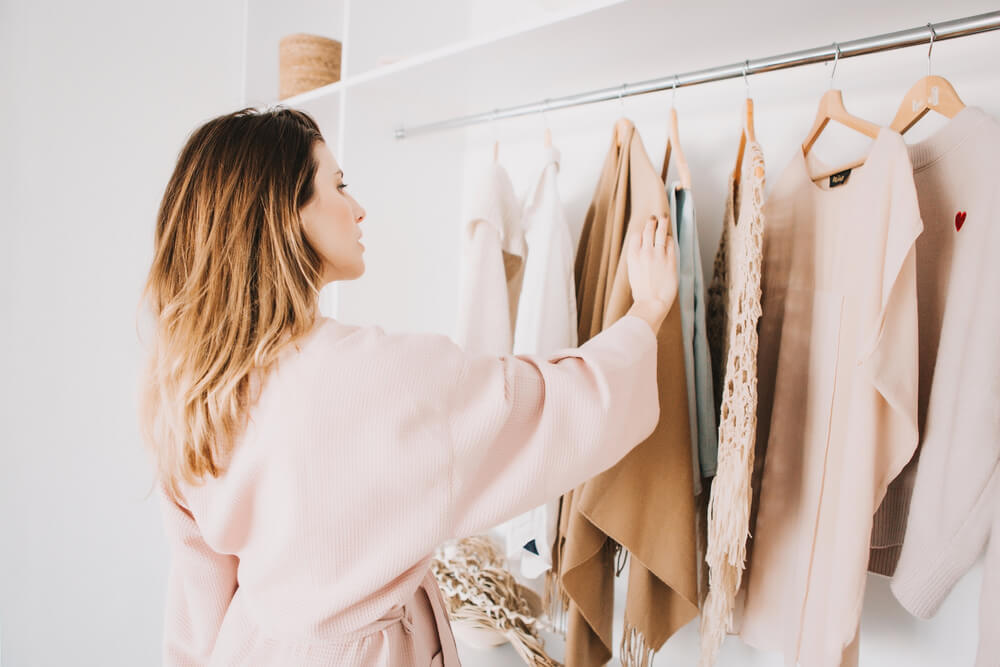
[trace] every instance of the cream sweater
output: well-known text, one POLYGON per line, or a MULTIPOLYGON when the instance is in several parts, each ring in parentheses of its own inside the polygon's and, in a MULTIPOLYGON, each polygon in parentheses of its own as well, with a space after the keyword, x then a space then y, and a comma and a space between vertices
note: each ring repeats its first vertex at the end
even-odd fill
POLYGON ((891 587, 898 600, 913 614, 925 618, 932 616, 944 598, 989 543, 981 597, 979 653, 976 664, 982 667, 1000 665, 1000 494, 1000 239, 1000 204, 996 179, 1000 164, 1000 123, 977 107, 966 107, 930 138, 909 147, 925 230, 917 241, 917 269, 921 362, 920 388, 921 442, 915 477, 903 474, 895 485, 901 496, 887 496, 883 511, 892 510, 884 519, 892 525, 906 520, 905 537, 891 587), (905 511, 906 491, 913 489, 907 522, 905 511))
POLYGON ((183 506, 160 495, 171 554, 163 650, 164 665, 380 665, 456 665, 454 655, 436 648, 452 646, 446 620, 436 623, 423 595, 432 551, 445 540, 474 534, 563 493, 613 465, 652 432, 658 421, 657 340, 647 322, 628 314, 582 346, 537 356, 467 355, 446 336, 434 334, 387 334, 378 326, 357 327, 322 318, 306 340, 285 350, 251 411, 249 426, 238 440, 227 473, 198 487, 183 487, 183 506))

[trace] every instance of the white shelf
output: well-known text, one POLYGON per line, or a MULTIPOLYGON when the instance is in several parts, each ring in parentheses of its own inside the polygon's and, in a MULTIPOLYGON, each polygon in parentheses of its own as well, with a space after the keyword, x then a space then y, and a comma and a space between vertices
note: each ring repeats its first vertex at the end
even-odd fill
MULTIPOLYGON (((471 113, 661 77, 672 72, 691 70, 770 55, 778 51, 815 46, 814 39, 796 43, 782 23, 761 16, 753 5, 725 5, 726 23, 745 26, 752 40, 712 40, 722 7, 715 2, 685 8, 682 17, 672 5, 658 0, 603 0, 545 15, 539 19, 417 53, 392 64, 361 71, 338 82, 282 101, 291 107, 350 89, 349 105, 371 110, 371 105, 390 106, 396 113, 383 129, 391 134, 399 125, 415 125, 471 113)), ((848 5, 865 14, 865 23, 860 26, 849 11, 823 18, 831 35, 845 40, 931 20, 953 19, 953 12, 922 0, 911 5, 912 20, 901 22, 899 9, 873 7, 865 0, 843 0, 848 5)), ((787 20, 809 23, 813 9, 789 3, 787 20)), ((356 49, 348 40, 346 61, 350 62, 356 49)), ((755 76, 754 82, 774 76, 782 73, 755 76)), ((679 95, 690 96, 697 88, 686 89, 679 95)))
MULTIPOLYGON (((682 16, 673 4, 655 0, 627 0, 543 24, 496 39, 467 45, 459 54, 410 63, 404 71, 391 71, 358 87, 376 99, 395 102, 398 117, 386 130, 391 132, 399 125, 417 125, 472 113, 662 77, 673 72, 689 71, 816 45, 815 38, 800 39, 786 29, 788 24, 812 23, 815 10, 807 3, 788 3, 786 20, 776 21, 762 15, 752 3, 724 5, 726 24, 746 26, 747 40, 714 40, 722 8, 719 2, 685 6, 682 16), (410 94, 405 100, 392 96, 397 88, 410 94)), ((955 11, 924 0, 911 3, 905 15, 896 6, 872 6, 865 0, 845 0, 845 4, 866 17, 860 25, 852 12, 831 13, 823 19, 832 39, 850 39, 955 17, 955 11)), ((699 88, 726 86, 742 90, 742 82, 735 81, 685 89, 677 94, 682 99, 700 94, 699 88)), ((787 76, 783 71, 756 75, 750 85, 787 76)), ((856 60, 841 64, 841 72, 850 71, 856 60)), ((830 71, 822 65, 816 65, 812 72, 830 71)), ((670 92, 652 94, 666 100, 670 92)))
MULTIPOLYGON (((345 54, 343 71, 345 75, 340 81, 294 96, 279 101, 282 105, 295 106, 336 93, 348 88, 417 70, 426 65, 470 55, 478 59, 477 53, 488 47, 503 49, 503 44, 509 40, 559 25, 567 21, 616 5, 628 2, 628 0, 589 0, 588 2, 576 3, 571 8, 552 11, 530 21, 523 21, 511 26, 489 31, 482 35, 459 39, 403 57, 391 64, 359 66, 351 64, 357 59, 371 59, 370 55, 356 55, 359 48, 348 39, 344 45, 345 54)), ((415 7, 405 3, 393 3, 392 9, 383 6, 384 14, 398 15, 401 10, 415 7)), ((352 35, 357 28, 353 22, 358 11, 358 5, 352 5, 350 11, 350 30, 352 35)), ((368 12, 378 3, 360 4, 368 12)))

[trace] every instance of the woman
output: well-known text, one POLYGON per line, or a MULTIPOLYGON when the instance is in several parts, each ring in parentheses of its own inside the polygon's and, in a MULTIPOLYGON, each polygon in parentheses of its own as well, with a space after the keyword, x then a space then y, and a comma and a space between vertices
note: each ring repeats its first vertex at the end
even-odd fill
POLYGON ((146 288, 157 331, 142 400, 143 427, 157 467, 157 485, 171 553, 163 652, 166 665, 458 665, 455 644, 428 561, 441 542, 480 532, 557 496, 611 466, 651 433, 659 417, 656 381, 656 334, 676 294, 675 252, 664 220, 651 219, 627 240, 628 270, 635 303, 624 317, 583 345, 544 356, 478 356, 465 354, 443 334, 388 334, 380 328, 349 325, 318 314, 318 291, 327 282, 358 278, 364 270, 361 223, 366 213, 347 191, 342 172, 310 115, 279 107, 261 111, 246 109, 213 119, 191 134, 165 191, 156 223, 154 256, 146 288))

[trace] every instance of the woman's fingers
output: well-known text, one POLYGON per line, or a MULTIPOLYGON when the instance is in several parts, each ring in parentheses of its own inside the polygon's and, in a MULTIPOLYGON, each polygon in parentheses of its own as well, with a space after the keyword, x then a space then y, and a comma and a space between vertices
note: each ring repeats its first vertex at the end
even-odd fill
POLYGON ((644 248, 649 248, 654 245, 656 221, 656 216, 651 216, 647 220, 645 226, 644 224, 642 243, 644 248))
POLYGON ((638 230, 630 229, 631 234, 628 234, 627 245, 627 252, 630 257, 638 258, 641 245, 642 235, 636 231, 638 230))
POLYGON ((661 215, 656 217, 658 222, 656 229, 655 236, 655 245, 661 247, 666 246, 668 226, 668 219, 664 216, 661 215))

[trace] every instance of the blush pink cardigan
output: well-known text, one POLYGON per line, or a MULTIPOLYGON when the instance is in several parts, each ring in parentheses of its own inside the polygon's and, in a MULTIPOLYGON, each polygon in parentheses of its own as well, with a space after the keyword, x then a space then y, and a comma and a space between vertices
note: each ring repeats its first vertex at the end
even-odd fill
POLYGON ((158 492, 171 554, 164 628, 164 665, 444 665, 459 665, 442 599, 428 566, 433 549, 446 540, 476 534, 558 496, 613 465, 652 432, 659 419, 655 333, 644 320, 628 314, 583 345, 543 355, 467 355, 447 336, 436 334, 388 334, 378 326, 358 327, 322 317, 307 338, 284 352, 276 369, 268 376, 226 473, 200 486, 183 486, 183 505, 158 492))

